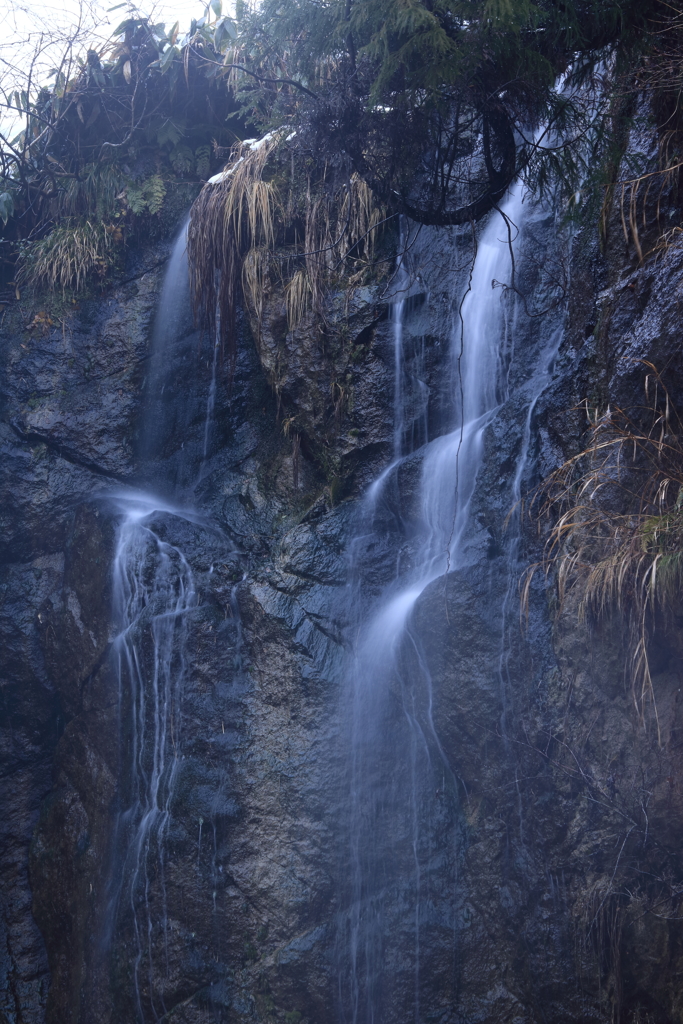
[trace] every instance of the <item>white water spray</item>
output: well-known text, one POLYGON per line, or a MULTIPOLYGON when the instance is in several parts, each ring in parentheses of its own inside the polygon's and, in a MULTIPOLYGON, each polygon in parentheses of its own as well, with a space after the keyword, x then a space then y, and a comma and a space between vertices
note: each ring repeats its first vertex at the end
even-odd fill
POLYGON ((181 747, 181 702, 189 674, 187 649, 188 613, 196 606, 196 591, 192 571, 181 549, 163 539, 156 521, 162 514, 183 514, 145 495, 120 497, 116 500, 122 514, 113 568, 115 616, 121 630, 113 641, 113 655, 118 677, 119 701, 130 705, 130 739, 131 801, 120 822, 128 838, 125 885, 128 892, 137 949, 133 964, 135 989, 140 1019, 144 1018, 141 996, 141 963, 145 956, 149 973, 152 968, 153 917, 150 902, 151 875, 158 875, 162 897, 163 925, 166 929, 165 855, 164 846, 181 747))
MULTIPOLYGON (((224 551, 227 545, 220 531, 195 511, 145 492, 122 491, 112 497, 119 517, 114 564, 114 617, 118 630, 112 644, 112 662, 118 682, 122 752, 128 770, 116 832, 110 917, 122 912, 130 920, 134 945, 132 965, 138 1020, 163 1019, 168 1009, 157 995, 167 941, 166 878, 166 841, 172 816, 175 787, 182 757, 183 701, 190 677, 189 645, 193 614, 198 602, 195 577, 182 541, 169 539, 199 529, 224 551)), ((213 346, 211 380, 206 401, 202 446, 178 444, 178 436, 188 435, 188 402, 177 378, 178 370, 199 364, 190 328, 186 240, 187 222, 178 235, 166 272, 153 333, 141 446, 144 460, 161 486, 176 493, 197 480, 197 462, 203 471, 208 454, 217 391, 218 343, 213 346)), ((196 396, 194 417, 201 397, 196 396)))
MULTIPOLYGON (((430 846, 432 829, 449 827, 444 795, 448 790, 454 803, 457 786, 433 724, 431 680, 417 637, 412 636, 411 621, 416 603, 427 587, 445 573, 465 567, 480 556, 470 510, 484 454, 485 438, 507 396, 507 375, 513 341, 505 313, 511 304, 501 302, 511 277, 511 255, 516 256, 521 226, 527 214, 522 184, 517 185, 502 207, 507 221, 494 212, 481 234, 467 292, 453 299, 458 310, 451 338, 450 432, 424 445, 419 491, 419 520, 411 544, 410 568, 389 584, 369 620, 362 624, 350 675, 351 734, 350 881, 348 914, 343 923, 348 976, 340 981, 342 1013, 351 1024, 380 1024, 391 998, 388 966, 392 955, 388 936, 412 927, 412 1000, 415 1023, 420 1021, 420 954, 424 921, 436 912, 429 891, 429 865, 438 853, 430 846), (388 893, 389 878, 402 878, 406 896, 388 893), (399 707, 407 733, 399 734, 396 714, 399 707), (434 809, 434 791, 441 792, 443 805, 434 809), (512 243, 508 236, 508 223, 514 225, 512 243)), ((405 353, 403 326, 406 282, 392 312, 395 367, 394 460, 367 492, 363 543, 371 532, 367 524, 406 454, 403 449, 406 414, 402 381, 405 353)), ((529 445, 534 404, 547 383, 560 335, 549 342, 547 357, 528 385, 529 401, 522 449, 512 483, 513 501, 519 498, 529 445)))

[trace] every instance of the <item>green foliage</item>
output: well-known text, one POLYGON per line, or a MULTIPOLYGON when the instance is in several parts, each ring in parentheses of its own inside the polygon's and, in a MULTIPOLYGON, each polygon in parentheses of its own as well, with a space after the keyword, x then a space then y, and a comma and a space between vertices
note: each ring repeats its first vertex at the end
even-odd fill
POLYGON ((113 162, 100 162, 83 165, 79 175, 66 178, 63 187, 55 204, 54 213, 59 216, 75 217, 88 216, 103 222, 110 220, 116 216, 118 211, 118 198, 126 182, 126 176, 118 164, 113 162))
POLYGON ((162 147, 168 144, 174 147, 180 142, 183 134, 182 129, 169 118, 166 118, 156 133, 156 140, 159 146, 162 147))
MULTIPOLYGON (((251 82, 237 71, 238 96, 262 115, 262 127, 290 122, 297 129, 301 150, 356 170, 382 199, 424 223, 466 223, 487 213, 521 171, 532 190, 549 190, 560 185, 567 200, 585 179, 586 165, 603 166, 621 125, 612 98, 632 93, 640 82, 653 80, 656 52, 672 47, 671 69, 681 65, 680 13, 659 0, 343 0, 319 4, 306 0, 264 0, 240 26, 241 58, 261 79, 251 82), (543 122, 549 127, 540 141, 534 131, 543 122), (277 84, 297 81, 299 89, 277 84), (316 94, 314 102, 301 87, 316 94), (554 85, 564 75, 561 91, 554 85)), ((670 93, 677 96, 673 75, 670 93)), ((602 187, 605 174, 594 182, 602 187)))
MULTIPOLYGON (((228 150, 237 136, 246 134, 238 115, 239 105, 228 83, 230 70, 221 68, 227 40, 236 37, 235 23, 214 4, 184 38, 179 38, 177 23, 169 30, 133 13, 117 27, 109 44, 97 52, 91 48, 81 57, 69 42, 60 67, 73 69, 69 74, 55 71, 49 85, 34 89, 12 89, 0 102, 11 115, 12 135, 4 135, 0 124, 0 233, 13 244, 15 254, 22 239, 47 236, 53 224, 65 217, 93 225, 123 219, 134 234, 135 218, 159 215, 166 191, 179 179, 208 178, 217 164, 213 144, 228 150)), ((1 250, 6 264, 13 250, 7 245, 1 250)))
POLYGON ((195 152, 195 169, 198 177, 204 179, 209 177, 211 165, 211 147, 207 144, 198 146, 195 152))
POLYGON ((166 193, 166 186, 160 175, 156 174, 143 181, 138 185, 129 185, 125 192, 128 205, 133 213, 140 214, 146 211, 153 215, 158 214, 161 210, 166 193))
POLYGON ((174 171, 180 176, 187 175, 193 173, 195 163, 193 151, 188 145, 180 144, 173 148, 170 154, 170 161, 174 171))
MULTIPOLYGON (((488 213, 519 173, 537 193, 560 187, 571 197, 590 166, 604 169, 591 183, 602 188, 616 177, 615 158, 629 104, 618 99, 641 87, 656 89, 668 133, 676 135, 683 46, 683 16, 661 0, 329 0, 264 0, 256 5, 237 4, 235 18, 224 14, 219 0, 213 0, 184 37, 133 12, 116 28, 109 46, 66 64, 73 73, 55 72, 49 88, 10 90, 4 106, 21 119, 21 131, 0 143, 0 217, 4 233, 18 239, 43 234, 58 215, 106 222, 121 215, 119 197, 125 192, 127 218, 156 215, 174 180, 208 179, 238 138, 287 127, 293 161, 302 179, 329 177, 334 192, 355 175, 374 193, 375 202, 429 224, 465 224, 488 213), (548 126, 540 140, 534 132, 542 122, 548 126), (559 75, 565 75, 562 90, 554 88, 559 75)), ((676 164, 677 140, 665 166, 676 164)))

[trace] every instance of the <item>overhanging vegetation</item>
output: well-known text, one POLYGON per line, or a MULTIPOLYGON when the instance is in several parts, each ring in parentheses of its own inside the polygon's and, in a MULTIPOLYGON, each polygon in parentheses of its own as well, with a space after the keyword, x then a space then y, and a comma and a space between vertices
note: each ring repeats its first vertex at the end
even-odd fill
POLYGON ((134 230, 136 219, 158 215, 165 191, 176 181, 202 181, 221 166, 236 140, 285 128, 296 173, 307 180, 313 167, 338 189, 354 176, 372 190, 375 203, 427 224, 458 224, 477 220, 496 204, 519 172, 536 191, 560 186, 570 196, 592 167, 592 184, 609 184, 619 163, 614 157, 631 97, 644 88, 652 93, 663 130, 669 133, 666 167, 679 163, 677 98, 683 15, 664 0, 574 0, 570 2, 515 0, 331 0, 323 5, 310 0, 268 0, 250 10, 240 1, 235 18, 225 16, 216 0, 184 38, 133 13, 117 28, 107 46, 65 53, 50 82, 5 89, 4 106, 22 126, 5 136, 0 147, 0 219, 4 224, 4 257, 10 273, 23 239, 22 257, 64 217, 121 227, 122 239, 134 230), (533 135, 538 124, 546 124, 545 133, 533 135))

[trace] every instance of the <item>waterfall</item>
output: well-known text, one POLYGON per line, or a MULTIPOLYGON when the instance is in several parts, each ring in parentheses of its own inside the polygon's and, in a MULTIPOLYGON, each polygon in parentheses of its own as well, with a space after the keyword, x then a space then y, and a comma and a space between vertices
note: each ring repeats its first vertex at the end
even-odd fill
POLYGON ((211 447, 220 360, 220 344, 217 336, 210 340, 197 332, 193 319, 190 296, 187 248, 188 217, 177 236, 166 269, 153 328, 144 389, 144 402, 140 419, 138 453, 149 485, 172 502, 192 503, 196 486, 205 477, 211 447))
MULTIPOLYGON (((495 212, 483 228, 473 263, 452 279, 449 299, 453 324, 447 353, 439 355, 441 420, 435 415, 429 392, 436 357, 415 327, 417 312, 429 305, 414 244, 418 229, 403 225, 400 258, 393 278, 391 319, 384 329, 394 373, 391 462, 364 495, 357 534, 352 538, 348 613, 357 637, 342 693, 348 756, 340 825, 344 832, 344 884, 336 936, 340 1016, 344 1024, 391 1024, 401 1018, 421 1024, 428 1009, 426 994, 437 982, 430 960, 435 934, 442 936, 454 960, 458 933, 456 898, 462 822, 460 787, 434 722, 431 672, 414 619, 419 599, 436 580, 481 560, 481 534, 473 510, 488 437, 508 396, 515 355, 516 298, 504 285, 512 276, 507 223, 495 212), (411 475, 411 515, 402 508, 406 476, 411 475)), ((118 524, 114 570, 115 623, 112 656, 120 709, 122 781, 114 843, 109 925, 129 957, 135 1006, 130 1015, 142 1021, 165 1019, 177 937, 173 933, 174 894, 174 861, 168 856, 188 822, 177 812, 183 796, 184 758, 192 756, 183 717, 193 679, 202 576, 208 542, 223 561, 231 548, 218 529, 192 509, 194 496, 206 485, 218 384, 219 350, 214 338, 201 345, 192 330, 186 286, 185 229, 177 238, 162 292, 145 386, 146 406, 139 425, 146 490, 113 495, 118 524)), ((532 371, 516 369, 524 410, 522 447, 507 484, 512 504, 522 493, 532 438, 534 403, 550 378, 557 336, 532 371)), ((499 676, 505 690, 508 621, 514 593, 515 535, 511 535, 502 623, 499 676)), ((207 811, 193 820, 192 863, 198 869, 217 833, 207 811)), ((516 255, 531 212, 517 187, 502 208, 519 230, 511 245, 516 255)), ((214 866, 210 907, 219 914, 217 870, 214 866)), ((239 649, 241 633, 234 591, 230 603, 239 649)), ((452 250, 467 251, 467 231, 458 232, 452 250)))
POLYGON ((208 457, 210 438, 215 406, 218 357, 220 348, 219 331, 217 327, 216 336, 213 346, 211 381, 207 399, 202 458, 202 468, 208 457))
POLYGON ((120 707, 126 687, 130 709, 129 769, 130 803, 121 816, 121 826, 129 838, 125 869, 137 951, 133 963, 134 983, 139 1017, 143 1019, 140 971, 144 953, 151 972, 153 920, 149 897, 150 873, 158 873, 162 895, 164 926, 166 894, 165 887, 164 841, 171 811, 171 805, 182 740, 182 696, 189 673, 187 648, 188 618, 196 603, 196 590, 192 571, 181 548, 163 539, 156 522, 162 513, 177 515, 177 510, 166 508, 144 495, 118 498, 121 514, 114 565, 114 592, 115 614, 120 630, 112 645, 117 672, 120 707))
POLYGON ((188 500, 207 459, 217 386, 218 344, 213 345, 208 395, 196 366, 203 366, 192 331, 186 252, 187 221, 177 237, 166 271, 153 332, 141 426, 140 460, 155 489, 172 495, 169 499, 147 491, 115 491, 111 498, 118 521, 113 572, 114 620, 116 631, 111 647, 112 665, 117 682, 121 736, 120 745, 124 780, 113 846, 109 916, 109 939, 117 916, 132 933, 134 952, 131 962, 138 1020, 163 1018, 167 1008, 155 1004, 156 976, 163 975, 167 928, 166 893, 166 839, 171 825, 176 782, 183 753, 183 700, 191 672, 190 650, 193 615, 198 605, 197 586, 187 553, 197 533, 216 547, 222 557, 232 549, 219 529, 190 508, 188 500))
POLYGON ((406 239, 404 226, 402 221, 399 242, 399 254, 395 285, 396 297, 392 305, 392 314, 394 353, 394 422, 393 441, 394 463, 400 458, 403 450, 404 416, 403 387, 403 323, 406 301, 406 292, 410 283, 410 277, 406 265, 407 260, 405 255, 406 239))
MULTIPOLYGON (((527 219, 534 216, 518 183, 502 207, 504 218, 493 212, 481 233, 468 280, 454 279, 451 295, 454 314, 450 348, 450 384, 447 432, 426 442, 418 454, 421 460, 417 523, 399 540, 393 577, 367 612, 362 601, 362 568, 387 527, 381 505, 394 503, 398 476, 411 453, 403 443, 406 421, 404 316, 410 275, 404 258, 399 264, 392 320, 394 351, 394 459, 367 491, 357 537, 351 548, 353 605, 358 610, 355 647, 344 696, 349 706, 349 873, 346 910, 339 926, 339 995, 342 1019, 350 1024, 386 1024, 410 1004, 416 1024, 421 1020, 422 951, 424 936, 431 929, 451 930, 455 945, 454 900, 430 883, 438 862, 456 886, 458 847, 458 787, 433 721, 431 680, 419 637, 412 628, 412 613, 419 598, 436 579, 481 557, 470 509, 483 459, 486 436, 508 396, 508 376, 514 353, 515 296, 507 288, 527 219), (412 934, 410 966, 400 960, 398 935, 412 934)), ((556 332, 545 342, 541 364, 528 373, 521 390, 527 406, 523 442, 511 483, 511 506, 519 499, 527 462, 534 406, 550 375, 561 336, 556 332)), ((514 530, 508 554, 507 594, 502 608, 501 681, 505 671, 506 619, 512 595, 516 553, 514 530)))
MULTIPOLYGON (((422 378, 424 369, 424 340, 410 339, 410 344, 406 346, 404 323, 406 313, 415 298, 414 283, 410 268, 411 261, 410 248, 416 237, 416 228, 408 230, 402 219, 399 240, 399 257, 393 281, 393 301, 391 306, 394 364, 393 460, 389 470, 393 469, 405 454, 413 451, 427 440, 428 427, 427 422, 428 388, 422 378)), ((383 472, 381 479, 386 479, 387 471, 383 472)), ((374 482, 375 491, 379 481, 374 482)))

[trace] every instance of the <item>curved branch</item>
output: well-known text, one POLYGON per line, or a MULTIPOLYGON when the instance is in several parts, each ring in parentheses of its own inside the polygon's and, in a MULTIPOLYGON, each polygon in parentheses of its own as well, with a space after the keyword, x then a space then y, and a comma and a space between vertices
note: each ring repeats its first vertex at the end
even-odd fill
POLYGON ((275 78, 262 76, 251 70, 244 65, 232 63, 228 64, 212 60, 204 55, 194 47, 189 47, 197 56, 199 60, 223 69, 233 69, 242 71, 262 83, 269 84, 280 84, 292 86, 319 102, 319 97, 305 86, 295 80, 287 78, 275 78))
POLYGON ((484 114, 483 135, 484 158, 488 175, 488 183, 485 191, 470 203, 455 210, 449 211, 443 208, 422 209, 412 204, 403 196, 398 197, 402 212, 419 223, 435 226, 457 226, 477 221, 497 205, 515 179, 517 172, 517 148, 512 127, 506 112, 501 108, 490 107, 484 114), (491 151, 491 129, 503 151, 502 163, 498 168, 494 167, 491 151))

